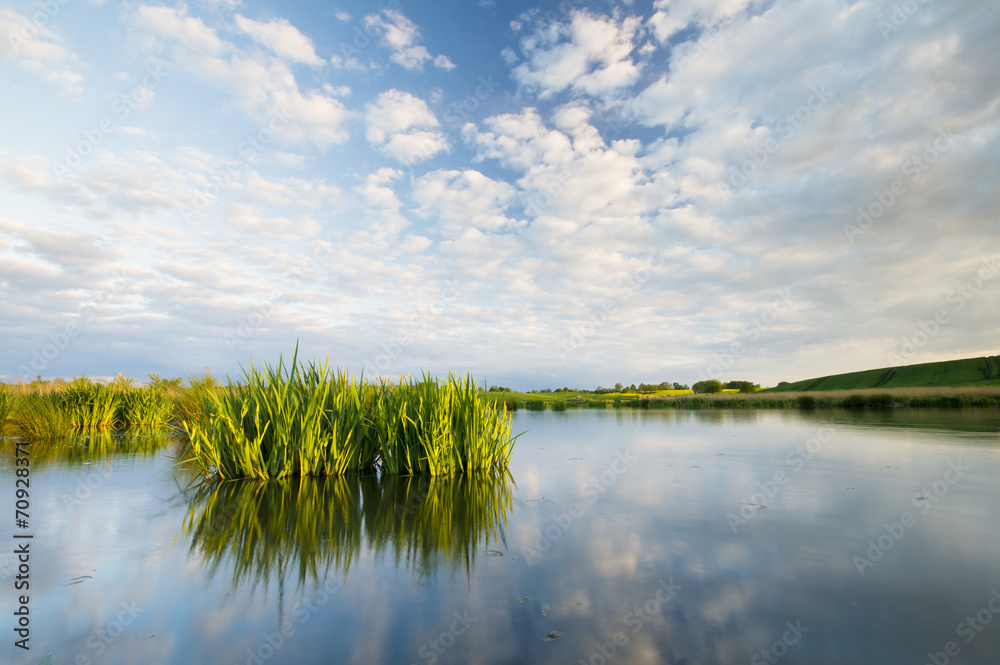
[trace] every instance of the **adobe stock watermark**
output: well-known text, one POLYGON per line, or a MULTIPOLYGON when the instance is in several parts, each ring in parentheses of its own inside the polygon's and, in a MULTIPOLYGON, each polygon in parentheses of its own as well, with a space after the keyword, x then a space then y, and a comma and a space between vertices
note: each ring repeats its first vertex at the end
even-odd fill
POLYGON ((844 224, 843 229, 849 243, 854 244, 857 238, 864 235, 909 191, 909 187, 927 173, 957 142, 950 127, 946 130, 937 130, 938 136, 919 153, 912 155, 906 160, 901 168, 902 177, 894 179, 885 189, 875 189, 868 205, 857 207, 858 216, 855 222, 844 224))
POLYGON ((266 147, 273 143, 281 132, 288 127, 293 116, 287 109, 283 108, 273 114, 265 127, 259 130, 256 134, 248 135, 237 147, 239 158, 228 159, 223 168, 208 176, 209 183, 203 186, 201 190, 194 195, 188 205, 180 205, 179 208, 182 216, 186 222, 191 223, 194 216, 210 207, 222 192, 226 190, 248 165, 262 153, 266 147))
POLYGON ((946 296, 946 301, 952 309, 938 308, 931 317, 919 321, 917 328, 910 334, 904 336, 900 339, 896 348, 887 354, 888 361, 892 364, 900 364, 910 361, 936 338, 942 329, 951 323, 954 314, 962 311, 968 302, 973 301, 988 282, 992 281, 1000 272, 1000 267, 997 263, 998 255, 981 260, 982 266, 950 290, 946 296))
POLYGON ((588 659, 579 658, 579 665, 605 665, 615 658, 618 653, 627 646, 634 635, 639 633, 651 621, 660 614, 664 605, 674 598, 683 587, 674 583, 673 578, 669 577, 667 581, 659 579, 659 586, 653 596, 641 604, 634 607, 624 616, 622 622, 628 631, 620 630, 613 633, 610 640, 606 642, 595 641, 595 649, 588 659))
POLYGON ((568 335, 556 343, 556 352, 560 360, 566 360, 574 352, 586 344, 588 339, 607 323, 611 315, 638 293, 650 278, 654 269, 666 263, 667 248, 664 247, 652 252, 643 259, 641 268, 631 272, 612 286, 614 296, 589 312, 586 321, 570 328, 568 335))
POLYGON ((154 93, 170 73, 159 63, 147 65, 142 81, 127 93, 119 94, 113 101, 109 109, 114 116, 106 116, 93 127, 82 132, 83 138, 72 145, 65 146, 65 160, 53 164, 53 172, 57 180, 64 183, 64 178, 81 165, 105 140, 108 136, 117 130, 121 123, 128 119, 133 112, 144 109, 151 99, 154 93))
MULTIPOLYGON (((340 55, 333 56, 331 60, 336 68, 365 68, 356 58, 377 39, 382 36, 371 14, 360 21, 361 26, 355 24, 352 42, 341 41, 339 45, 340 55)), ((389 2, 381 6, 374 14, 384 11, 399 12, 402 8, 401 0, 390 0, 389 2)))
MULTIPOLYGON (((993 588, 984 606, 973 615, 969 615, 957 624, 955 631, 957 636, 964 639, 963 644, 967 646, 973 642, 993 620, 996 616, 1000 616, 1000 590, 993 588)), ((960 656, 962 649, 958 641, 951 640, 945 643, 941 652, 928 652, 928 658, 927 665, 949 665, 952 660, 960 656)))
POLYGON ((111 476, 110 465, 109 470, 102 473, 91 471, 85 478, 77 479, 75 488, 72 494, 64 492, 58 497, 58 501, 68 512, 71 508, 82 505, 92 497, 95 490, 102 486, 105 481, 111 476))
POLYGON ((573 522, 584 514, 584 503, 591 506, 616 483, 619 477, 628 472, 639 458, 631 456, 627 448, 623 451, 617 451, 614 459, 608 469, 595 478, 591 476, 580 491, 583 503, 576 501, 570 503, 565 512, 552 513, 549 517, 552 523, 536 531, 535 537, 530 547, 521 546, 520 551, 529 567, 560 538, 572 526, 573 522))
POLYGON ((389 369, 392 365, 415 340, 432 327, 433 322, 444 313, 449 305, 463 294, 456 280, 449 280, 441 290, 440 295, 434 302, 415 308, 409 313, 405 331, 379 344, 383 352, 364 362, 364 372, 372 376, 377 376, 389 369))
MULTIPOLYGON (((136 601, 132 599, 131 603, 121 603, 121 609, 116 618, 108 622, 101 628, 93 632, 87 639, 85 643, 88 651, 78 653, 72 662, 76 665, 90 665, 91 659, 101 657, 124 633, 126 628, 132 624, 145 609, 137 606, 136 601)), ((104 658, 99 661, 104 663, 104 658)))
MULTIPOLYGON (((835 95, 823 84, 811 86, 811 93, 804 103, 788 114, 774 126, 774 130, 781 138, 769 137, 764 141, 747 149, 748 159, 735 166, 730 166, 729 185, 734 189, 743 186, 755 174, 767 164, 771 156, 780 152, 786 141, 812 120, 814 116, 835 95)), ((724 185, 719 184, 719 188, 723 189, 724 185)))
MULTIPOLYGON (((918 517, 911 512, 907 511, 902 513, 897 521, 883 524, 884 533, 867 541, 868 548, 864 556, 854 554, 852 561, 862 578, 866 569, 874 567, 905 535, 908 530, 914 528, 918 523, 918 517)), ((960 458, 956 461, 948 461, 948 467, 941 479, 934 481, 930 486, 922 488, 921 493, 913 498, 911 503, 921 515, 926 515, 948 494, 949 490, 963 478, 965 473, 972 470, 972 466, 964 466, 960 458)))
POLYGON ((27 380, 41 374, 61 353, 67 349, 75 338, 96 318, 99 313, 122 287, 130 281, 126 274, 119 272, 114 272, 110 285, 98 292, 94 298, 95 302, 87 304, 80 314, 78 319, 68 322, 60 329, 47 334, 47 341, 33 349, 30 362, 18 366, 16 371, 21 380, 27 380))
POLYGON ((276 310, 278 305, 284 301, 286 294, 283 290, 275 290, 265 297, 256 301, 251 312, 239 318, 232 331, 224 333, 220 339, 225 343, 229 352, 233 354, 240 345, 246 342, 265 324, 268 319, 276 310))
POLYGON ((30 18, 26 18, 22 24, 20 32, 8 32, 8 39, 13 52, 17 55, 22 47, 36 36, 51 22, 64 6, 70 4, 71 0, 35 0, 40 10, 33 13, 30 18))
MULTIPOLYGON (((289 295, 280 287, 255 302, 250 312, 237 320, 233 330, 224 334, 220 339, 225 343, 230 353, 234 352, 238 347, 249 340, 266 322, 277 309, 279 304, 285 304, 285 298, 289 295)), ((334 254, 332 241, 324 239, 314 241, 309 256, 304 256, 289 270, 282 275, 282 282, 290 289, 300 289, 306 278, 315 273, 323 263, 333 258, 334 254)))
POLYGON ((901 3, 892 5, 892 11, 887 19, 880 15, 877 25, 883 37, 884 41, 888 41, 890 35, 900 30, 909 20, 913 16, 920 10, 922 5, 929 4, 934 0, 905 0, 901 3))
POLYGON ((785 462, 790 471, 779 469, 774 472, 770 480, 756 483, 758 491, 753 493, 747 498, 741 497, 739 515, 727 512, 726 519, 733 534, 737 533, 740 527, 745 526, 762 510, 767 507, 767 501, 774 498, 782 488, 816 456, 820 453, 824 444, 831 441, 835 432, 827 422, 802 444, 797 445, 785 455, 785 462))
POLYGON ((792 286, 774 290, 778 297, 760 313, 741 326, 738 337, 731 342, 726 352, 713 354, 714 363, 698 371, 699 380, 722 379, 724 373, 731 369, 746 350, 760 339, 763 333, 770 329, 779 319, 784 314, 788 312, 794 307, 795 303, 792 297, 792 286))
POLYGON ((731 25, 735 20, 734 16, 726 14, 704 27, 697 40, 689 40, 676 45, 672 50, 670 56, 670 68, 672 73, 676 73, 699 58, 716 43, 717 43, 727 27, 731 25))
MULTIPOLYGON (((276 631, 262 633, 261 640, 257 646, 246 650, 247 657, 245 661, 245 665, 262 665, 273 657, 297 631, 296 625, 291 621, 282 621, 276 631)), ((338 581, 327 578, 321 587, 312 591, 303 599, 296 602, 292 608, 292 615, 300 626, 310 620, 317 611, 329 601, 330 596, 336 593, 342 588, 342 584, 338 581)))
POLYGON ((216 15, 219 18, 225 18, 234 13, 239 6, 242 5, 242 0, 212 0, 210 4, 211 4, 212 13, 216 15))
POLYGON ((482 103, 489 98, 501 83, 494 81, 492 73, 485 78, 479 75, 477 85, 471 94, 465 97, 462 101, 449 104, 445 108, 444 118, 449 127, 453 129, 458 129, 471 118, 470 114, 478 110, 482 103))
POLYGON ((468 631, 469 627, 479 619, 471 614, 469 609, 465 609, 460 614, 457 610, 453 615, 454 619, 447 628, 435 637, 428 640, 417 649, 418 655, 429 665, 434 665, 443 654, 456 643, 457 639, 468 631))
POLYGON ((797 645, 809 628, 802 625, 800 618, 793 621, 787 621, 784 626, 786 629, 778 639, 750 659, 750 665, 762 665, 766 662, 773 665, 786 655, 791 647, 797 645))

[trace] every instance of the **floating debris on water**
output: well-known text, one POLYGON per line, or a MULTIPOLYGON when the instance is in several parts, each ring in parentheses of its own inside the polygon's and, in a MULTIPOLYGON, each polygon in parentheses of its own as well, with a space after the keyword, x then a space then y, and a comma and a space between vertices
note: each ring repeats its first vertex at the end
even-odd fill
POLYGON ((79 584, 88 579, 92 579, 92 576, 85 575, 76 578, 72 578, 69 583, 63 586, 69 586, 79 584))
POLYGON ((531 596, 523 596, 525 597, 521 597, 518 601, 520 603, 533 599, 533 597, 531 596))
POLYGON ((557 639, 563 636, 563 634, 557 631, 552 631, 541 639, 545 642, 557 639))

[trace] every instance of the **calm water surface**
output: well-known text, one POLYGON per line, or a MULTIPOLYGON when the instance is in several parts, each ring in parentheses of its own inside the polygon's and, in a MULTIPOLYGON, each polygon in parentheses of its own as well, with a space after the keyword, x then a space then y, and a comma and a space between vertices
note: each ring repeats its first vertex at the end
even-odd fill
MULTIPOLYGON (((366 477, 206 487, 173 460, 173 442, 155 437, 128 441, 122 452, 106 442, 32 449, 30 653, 13 647, 13 518, 0 522, 3 629, 0 662, 36 665, 49 653, 53 664, 419 663, 810 663, 994 663, 1000 650, 1000 415, 997 411, 797 412, 768 411, 741 413, 606 411, 517 413, 514 427, 522 432, 508 476, 447 481, 366 477)), ((2 458, 3 504, 13 506, 13 467, 9 444, 2 458)))

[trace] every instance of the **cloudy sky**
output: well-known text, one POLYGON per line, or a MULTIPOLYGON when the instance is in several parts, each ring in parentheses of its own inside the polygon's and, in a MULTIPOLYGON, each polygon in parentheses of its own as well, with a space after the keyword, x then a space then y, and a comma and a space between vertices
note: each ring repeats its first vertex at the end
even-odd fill
POLYGON ((157 3, 93 0, 13 1, 0 8, 0 378, 188 374, 207 366, 222 374, 291 350, 369 375, 454 369, 518 389, 745 377, 763 384, 881 366, 996 354, 1000 314, 1000 2, 993 0, 798 1, 694 0, 521 2, 396 0, 350 3, 209 0, 157 3))

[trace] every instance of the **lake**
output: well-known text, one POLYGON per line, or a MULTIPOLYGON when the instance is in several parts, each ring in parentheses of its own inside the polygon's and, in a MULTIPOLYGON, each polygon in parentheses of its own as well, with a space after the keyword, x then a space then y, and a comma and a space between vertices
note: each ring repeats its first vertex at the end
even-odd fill
MULTIPOLYGON (((607 411, 517 412, 513 431, 522 432, 507 474, 446 480, 363 477, 207 486, 189 471, 175 466, 176 442, 155 436, 32 447, 30 529, 15 529, 12 508, 0 527, 4 627, 3 662, 36 665, 51 653, 53 664, 534 663, 810 663, 993 663, 1000 645, 1000 410, 796 411, 607 411), (30 533, 30 653, 14 647, 15 574, 14 533, 30 533)), ((14 456, 7 443, 2 470, 5 505, 14 505, 14 456)))

